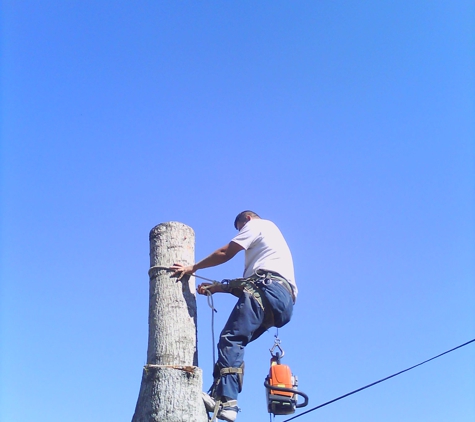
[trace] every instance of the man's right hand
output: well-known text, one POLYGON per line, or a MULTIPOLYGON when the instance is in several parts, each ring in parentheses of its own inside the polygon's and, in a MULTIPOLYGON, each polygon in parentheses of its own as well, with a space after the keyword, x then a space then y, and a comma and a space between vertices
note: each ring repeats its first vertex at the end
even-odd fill
POLYGON ((170 267, 169 268, 175 272, 172 275, 172 277, 177 276, 177 281, 181 280, 185 275, 190 275, 194 273, 194 267, 192 266, 183 266, 182 264, 176 263, 170 267))

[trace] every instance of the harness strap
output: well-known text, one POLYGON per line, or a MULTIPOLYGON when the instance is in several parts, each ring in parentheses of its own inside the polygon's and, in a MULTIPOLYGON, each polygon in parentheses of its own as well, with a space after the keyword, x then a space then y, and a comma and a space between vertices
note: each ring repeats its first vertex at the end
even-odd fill
POLYGON ((265 310, 265 299, 262 293, 255 283, 255 282, 261 278, 258 278, 254 276, 247 278, 241 278, 229 280, 223 280, 222 285, 223 290, 234 295, 234 296, 241 297, 242 291, 246 292, 254 298, 262 309, 265 310))
POLYGON ((210 421, 210 422, 214 422, 215 421, 221 405, 221 400, 217 399, 216 398, 215 405, 212 417, 210 421))
POLYGON ((274 326, 274 315, 269 305, 266 297, 263 293, 260 287, 275 282, 281 284, 290 294, 294 303, 295 303, 295 297, 291 286, 286 279, 279 274, 268 270, 257 270, 253 276, 246 278, 241 278, 229 280, 223 280, 221 284, 223 290, 234 295, 235 296, 240 297, 243 291, 247 293, 254 298, 264 312, 265 316, 263 327, 268 328, 274 326))
POLYGON ((228 368, 223 368, 220 370, 220 374, 221 376, 229 374, 244 374, 243 367, 235 368, 237 367, 226 367, 228 368))
POLYGON ((272 282, 276 282, 281 285, 288 291, 292 298, 294 305, 295 303, 295 297, 293 289, 290 283, 283 277, 279 274, 275 272, 266 270, 257 270, 256 273, 259 278, 263 280, 271 280, 272 282))
POLYGON ((236 374, 238 383, 239 391, 240 393, 242 390, 244 377, 244 373, 245 365, 243 361, 240 367, 231 367, 219 368, 219 365, 216 365, 214 372, 213 370, 213 375, 215 379, 213 386, 215 387, 212 393, 215 393, 217 385, 221 382, 221 378, 227 375, 232 374, 236 374))

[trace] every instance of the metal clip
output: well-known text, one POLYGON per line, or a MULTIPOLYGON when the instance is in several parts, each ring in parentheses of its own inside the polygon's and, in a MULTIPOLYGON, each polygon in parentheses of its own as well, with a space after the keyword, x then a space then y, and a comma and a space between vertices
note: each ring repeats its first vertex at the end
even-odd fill
POLYGON ((276 336, 275 342, 273 346, 270 350, 271 356, 278 359, 282 358, 285 354, 285 353, 281 346, 280 345, 280 338, 279 340, 276 336), (281 353, 278 352, 274 353, 274 351, 277 347, 281 353))

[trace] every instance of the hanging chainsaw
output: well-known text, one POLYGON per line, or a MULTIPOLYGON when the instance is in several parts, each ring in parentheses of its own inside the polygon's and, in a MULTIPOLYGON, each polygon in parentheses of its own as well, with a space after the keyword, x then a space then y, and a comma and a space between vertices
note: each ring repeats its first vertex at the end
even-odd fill
POLYGON ((308 402, 308 396, 304 393, 297 390, 298 385, 298 381, 297 377, 293 375, 289 366, 281 364, 281 360, 285 353, 280 345, 280 341, 276 335, 274 346, 269 350, 271 354, 269 375, 265 379, 264 385, 266 389, 266 393, 268 412, 277 415, 286 415, 293 414, 296 408, 301 408, 307 406, 308 402), (304 398, 304 402, 299 404, 297 398, 298 394, 304 398))

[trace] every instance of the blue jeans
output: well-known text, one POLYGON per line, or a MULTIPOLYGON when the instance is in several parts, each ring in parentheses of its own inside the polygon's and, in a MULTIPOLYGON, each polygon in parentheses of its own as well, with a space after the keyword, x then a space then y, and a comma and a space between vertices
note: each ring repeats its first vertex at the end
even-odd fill
MULTIPOLYGON (((245 345, 256 339, 272 326, 281 327, 290 321, 293 309, 293 300, 286 288, 275 281, 268 284, 258 284, 265 298, 265 306, 269 308, 273 315, 273 325, 267 325, 266 314, 255 298, 244 291, 240 297, 221 333, 218 345, 218 358, 217 365, 219 369, 228 367, 239 368, 243 362, 245 345)), ((241 390, 237 374, 222 375, 216 391, 216 397, 226 396, 230 399, 237 399, 238 394, 241 390)))

